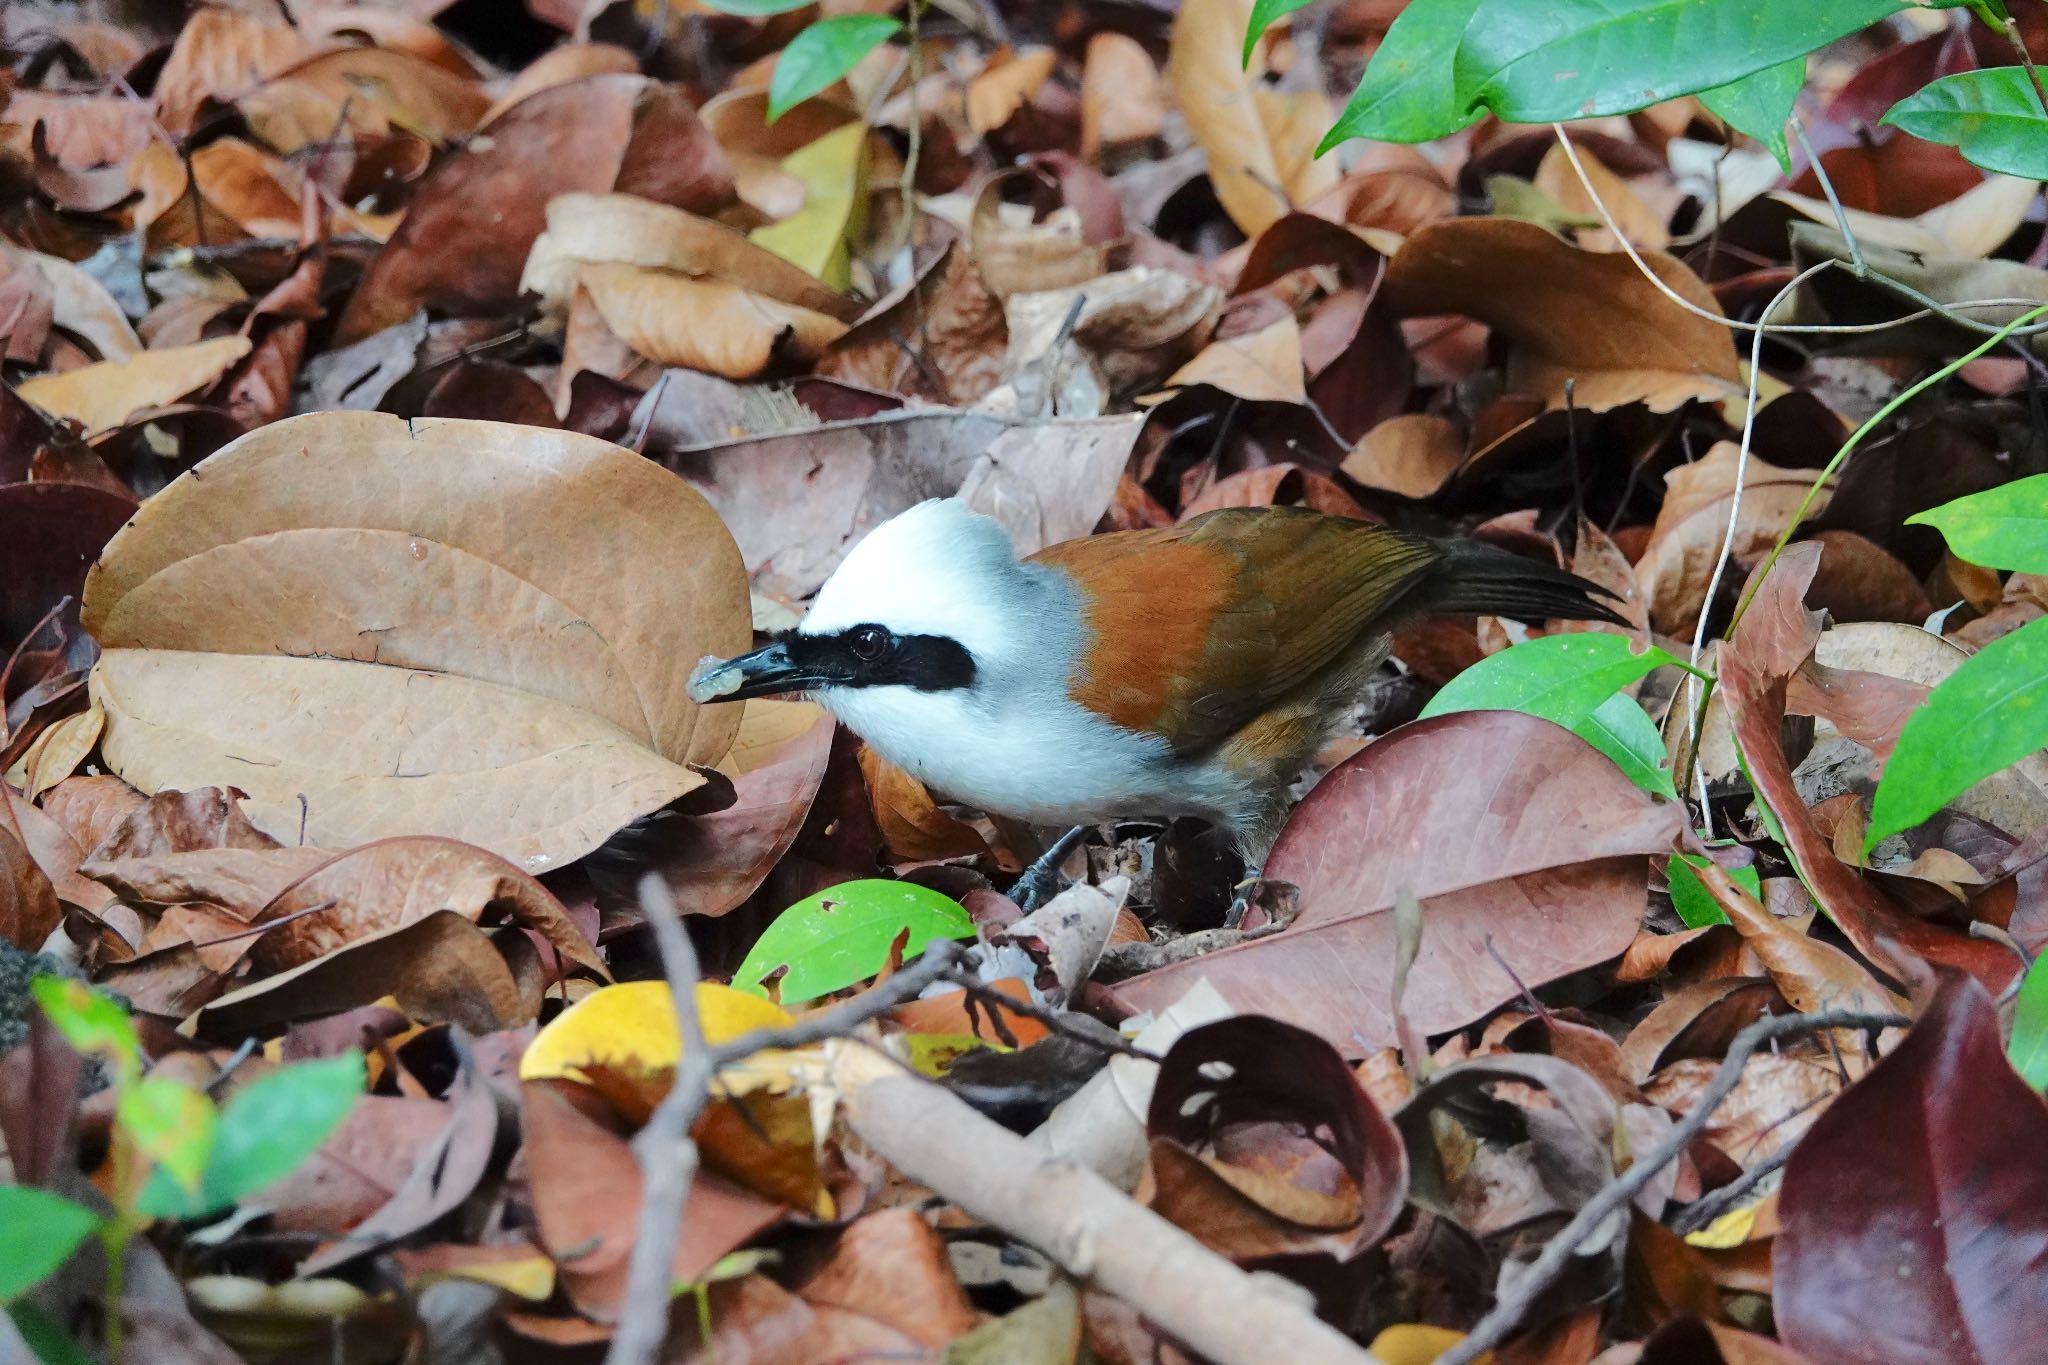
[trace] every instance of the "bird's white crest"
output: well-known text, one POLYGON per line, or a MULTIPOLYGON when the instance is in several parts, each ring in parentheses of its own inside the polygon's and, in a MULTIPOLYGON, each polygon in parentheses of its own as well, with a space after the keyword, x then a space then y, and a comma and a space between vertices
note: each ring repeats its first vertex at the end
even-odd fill
POLYGON ((819 591, 798 630, 805 634, 833 634, 861 624, 879 624, 901 635, 934 635, 955 639, 978 658, 988 658, 1015 644, 1018 624, 1007 610, 1031 592, 1028 576, 1019 565, 1007 530, 993 518, 973 511, 957 498, 926 500, 881 524, 857 543, 819 591))

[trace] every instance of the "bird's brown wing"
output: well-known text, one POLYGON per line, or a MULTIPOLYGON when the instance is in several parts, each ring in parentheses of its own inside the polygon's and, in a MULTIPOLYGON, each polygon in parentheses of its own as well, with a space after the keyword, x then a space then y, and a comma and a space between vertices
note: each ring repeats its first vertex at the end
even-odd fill
POLYGON ((1159 733, 1179 752, 1199 751, 1222 740, 1326 667, 1363 635, 1385 628, 1392 609, 1419 584, 1442 552, 1430 542, 1366 523, 1290 508, 1221 509, 1176 527, 1101 535, 1054 545, 1031 558, 1070 574, 1085 591, 1091 646, 1069 688, 1076 701, 1130 729, 1159 733))

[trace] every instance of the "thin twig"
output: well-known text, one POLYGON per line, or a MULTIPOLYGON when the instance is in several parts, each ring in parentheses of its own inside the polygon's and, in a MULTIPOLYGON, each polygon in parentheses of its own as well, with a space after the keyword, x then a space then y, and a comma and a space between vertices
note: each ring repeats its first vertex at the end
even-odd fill
MULTIPOLYGON (((1992 330, 1990 325, 1960 315, 1958 310, 1990 308, 2030 308, 2039 300, 2018 297, 1968 300, 1944 304, 1895 279, 1873 270, 1868 272, 1866 279, 1919 305, 1918 310, 1893 319, 1869 324, 1807 324, 1770 326, 1766 329, 1782 335, 1854 335, 1890 330, 1932 316, 1940 316, 1957 325, 1983 334, 1992 330)), ((1742 322, 1696 304, 1670 287, 1648 264, 1629 241, 1595 189, 1562 123, 1552 127, 1568 160, 1606 227, 1616 236, 1625 253, 1658 291, 1689 313, 1739 331, 1763 330, 1763 324, 1742 322)), ((2031 336, 2048 330, 2048 322, 2012 334, 2031 336)))
POLYGON ((1705 1195, 1682 1210, 1672 1220, 1672 1230, 1682 1237, 1707 1226, 1745 1201, 1750 1192, 1765 1179, 1780 1169, 1788 1160, 1797 1143, 1786 1143, 1769 1156, 1747 1169, 1735 1180, 1705 1195))
POLYGON ((1538 1298, 1561 1276, 1581 1244, 1605 1221, 1626 1207, 1704 1130, 1718 1104, 1738 1085, 1746 1059, 1766 1043, 1814 1031, 1847 1028, 1877 1030, 1909 1023, 1902 1015, 1858 1010, 1830 1009, 1801 1014, 1770 1016, 1748 1026, 1735 1037, 1721 1065, 1689 1112, 1630 1166, 1604 1185, 1548 1243, 1489 1311, 1462 1340, 1438 1357, 1435 1365, 1467 1365, 1504 1340, 1538 1298))
POLYGON ((2005 37, 2016 53, 2042 107, 2044 114, 2048 114, 2048 89, 2044 89, 2043 81, 2021 34, 2016 20, 2007 14, 2000 25, 2005 37))
POLYGON ((632 1144, 644 1177, 644 1192, 624 1302, 605 1365, 652 1365, 658 1359, 667 1334, 674 1249, 698 1154, 690 1132, 710 1096, 715 1077, 724 1067, 764 1049, 792 1049, 852 1033, 860 1025, 910 999, 960 966, 964 950, 951 940, 933 940, 919 960, 862 995, 833 1008, 801 1017, 787 1026, 755 1030, 715 1046, 705 1043, 696 1011, 697 958, 665 882, 652 873, 639 884, 642 914, 652 929, 675 1004, 677 1028, 682 1049, 673 1084, 632 1144))
POLYGON ((1870 275, 1870 270, 1862 254, 1860 245, 1848 222, 1847 213, 1817 152, 1809 137, 1803 121, 1795 110, 1790 117, 1790 124, 1806 155, 1817 182, 1836 219, 1837 229, 1843 237, 1850 253, 1850 268, 1857 279, 1866 280, 1870 275))
POLYGON ((1007 1012, 1039 1022, 1058 1035, 1108 1053, 1156 1063, 1164 1059, 1160 1055, 1138 1047, 1117 1035, 1108 1037, 1076 1028, 1061 1013, 1015 997, 998 990, 966 971, 954 970, 947 979, 988 1010, 993 1024, 999 1012, 1007 1012))

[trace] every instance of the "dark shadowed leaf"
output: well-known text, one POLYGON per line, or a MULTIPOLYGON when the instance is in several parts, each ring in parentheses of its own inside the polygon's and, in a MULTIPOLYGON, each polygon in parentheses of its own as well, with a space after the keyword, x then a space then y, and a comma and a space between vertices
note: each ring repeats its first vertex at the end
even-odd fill
POLYGON ((1944 972, 1906 1040, 1828 1108, 1794 1152, 1786 1168, 1774 1254, 1776 1323, 1789 1346, 1830 1365, 1998 1363, 2032 1359, 2048 1334, 2048 1167, 2038 1157, 2048 1146, 2048 1106, 2012 1069, 2004 1056, 1994 1009, 1983 987, 1958 972, 1944 972))

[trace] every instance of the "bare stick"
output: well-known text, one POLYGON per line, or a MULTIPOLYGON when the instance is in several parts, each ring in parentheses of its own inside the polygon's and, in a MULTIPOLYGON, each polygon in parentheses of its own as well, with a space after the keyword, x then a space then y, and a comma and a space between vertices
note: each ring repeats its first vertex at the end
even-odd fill
POLYGON ((951 940, 933 940, 919 960, 858 997, 777 1028, 755 1030, 713 1047, 705 1043, 695 1005, 698 961, 665 882, 652 873, 639 884, 640 906, 654 934, 674 1001, 681 1052, 674 1083, 631 1145, 644 1178, 644 1193, 621 1316, 605 1359, 607 1365, 652 1365, 659 1359, 668 1329, 671 1267, 684 1208, 697 1163, 697 1150, 690 1134, 721 1068, 763 1049, 800 1047, 847 1034, 957 970, 964 951, 951 940))
POLYGON ((643 1173, 644 1194, 620 1317, 606 1356, 607 1365, 652 1365, 660 1356, 669 1324, 671 1266, 686 1199, 697 1165, 697 1149, 689 1134, 707 1098, 716 1063, 704 1040, 695 1000, 699 973, 695 948, 682 926, 669 886, 658 874, 648 874, 638 886, 643 915, 653 931, 671 993, 681 1050, 673 1083, 631 1146, 643 1173))
POLYGON ((1690 1111, 1624 1171, 1604 1185, 1552 1239, 1464 1339, 1439 1356, 1435 1365, 1469 1365, 1482 1353, 1502 1343, 1532 1305, 1564 1272, 1580 1244, 1610 1217, 1625 1207, 1704 1130, 1721 1100, 1739 1083, 1746 1059, 1766 1043, 1808 1032, 1838 1028, 1880 1029, 1910 1023, 1901 1015, 1833 1008, 1804 1014, 1769 1016, 1750 1025, 1735 1037, 1723 1062, 1690 1111))
POLYGON ((831 1075, 848 1125, 869 1147, 909 1178, 957 1204, 976 1218, 1042 1251, 1070 1273, 1133 1305, 1166 1334, 1220 1365, 1376 1365, 1378 1359, 1316 1316, 1310 1297, 1273 1277, 1248 1274, 1083 1166, 1051 1154, 988 1119, 940 1087, 906 1072, 873 1049, 848 1043, 831 1048, 831 1075))
POLYGON ((2015 52, 2033 87, 2044 113, 2048 113, 2048 89, 2044 89, 2042 78, 2019 30, 2018 22, 2008 15, 2003 20, 2001 26, 2005 37, 2015 52))

